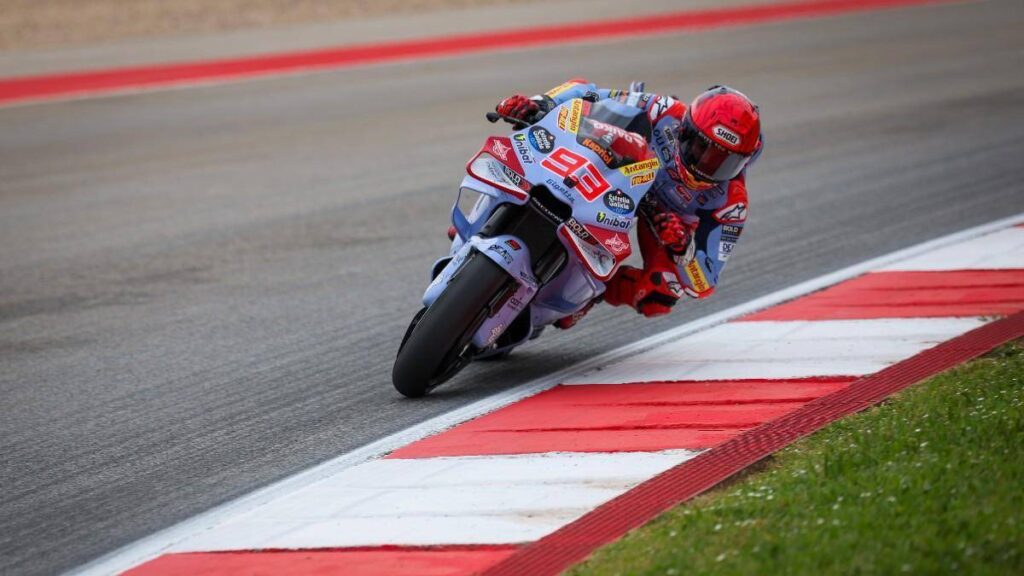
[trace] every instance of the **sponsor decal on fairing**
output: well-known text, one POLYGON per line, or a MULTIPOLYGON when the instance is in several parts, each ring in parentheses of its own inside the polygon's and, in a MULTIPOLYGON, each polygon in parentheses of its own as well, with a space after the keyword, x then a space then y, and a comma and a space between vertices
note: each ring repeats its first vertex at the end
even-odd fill
POLYGON ((632 214, 635 210, 635 204, 631 197, 627 195, 620 190, 616 190, 609 192, 604 195, 603 201, 606 207, 613 212, 621 215, 632 214))
POLYGON ((632 219, 627 217, 620 218, 603 212, 597 212, 596 222, 608 226, 619 228, 624 230, 628 230, 632 223, 632 219))
POLYGON ((555 136, 543 127, 537 126, 529 130, 528 137, 530 145, 539 152, 546 154, 551 151, 554 147, 556 140, 555 136))
POLYGON ((527 136, 523 134, 515 134, 513 138, 513 142, 520 159, 523 164, 534 164, 533 156, 526 144, 527 136))
POLYGON ((508 146, 503 144, 499 139, 495 138, 492 142, 491 152, 498 158, 499 158, 503 161, 508 161, 508 156, 507 158, 508 153, 512 149, 508 146))
POLYGON ((496 253, 500 255, 506 264, 511 264, 514 259, 512 255, 502 246, 497 244, 489 246, 488 250, 496 253))
POLYGON ((638 187, 648 183, 654 180, 656 174, 654 171, 645 173, 633 176, 630 179, 630 183, 631 187, 638 187))
POLYGON ((661 167, 660 161, 656 158, 653 158, 627 165, 618 169, 624 176, 632 176, 650 171, 655 171, 661 167))

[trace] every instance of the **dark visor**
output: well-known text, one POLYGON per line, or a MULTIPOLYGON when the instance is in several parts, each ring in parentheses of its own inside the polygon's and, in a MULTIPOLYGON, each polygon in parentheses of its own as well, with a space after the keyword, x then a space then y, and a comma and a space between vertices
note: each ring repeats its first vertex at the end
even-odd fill
POLYGON ((686 169, 692 174, 707 181, 722 182, 735 178, 744 168, 751 156, 731 151, 712 141, 695 127, 688 114, 684 118, 679 134, 679 145, 680 159, 686 169))

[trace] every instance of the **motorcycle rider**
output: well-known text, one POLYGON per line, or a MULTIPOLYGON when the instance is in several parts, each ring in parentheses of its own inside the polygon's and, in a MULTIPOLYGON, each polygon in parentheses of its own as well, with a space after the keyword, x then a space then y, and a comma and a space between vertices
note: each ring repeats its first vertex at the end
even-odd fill
MULTIPOLYGON (((627 305, 647 317, 668 314, 683 294, 696 299, 711 295, 743 229, 748 210, 745 176, 747 167, 755 161, 763 149, 758 108, 743 93, 725 86, 714 86, 697 96, 689 107, 671 97, 644 92, 641 84, 628 90, 601 89, 579 77, 531 99, 517 93, 499 103, 495 110, 505 118, 533 124, 557 105, 574 98, 613 99, 646 112, 654 129, 649 145, 662 165, 639 210, 638 240, 644 264, 642 269, 623 265, 607 283, 603 300, 614 306, 627 305)), ((566 329, 574 325, 589 309, 593 302, 578 313, 559 320, 555 326, 566 329)))

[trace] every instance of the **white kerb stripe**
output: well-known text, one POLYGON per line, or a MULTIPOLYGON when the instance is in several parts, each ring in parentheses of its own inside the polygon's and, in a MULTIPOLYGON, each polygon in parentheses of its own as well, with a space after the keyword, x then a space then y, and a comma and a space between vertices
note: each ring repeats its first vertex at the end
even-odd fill
POLYGON ((358 465, 236 516, 175 546, 172 552, 197 551, 316 548, 397 544, 402 545, 476 544, 511 543, 536 540, 655 475, 697 455, 695 451, 677 450, 651 453, 554 453, 512 456, 444 457, 440 458, 377 460, 358 465))
POLYGON ((954 270, 1003 269, 1024 269, 1024 227, 1012 227, 955 244, 943 249, 931 251, 884 267, 881 271, 931 271, 954 270))
POLYGON ((870 320, 730 322, 658 347, 607 366, 567 379, 566 384, 612 384, 650 381, 782 378, 870 374, 983 324, 979 318, 922 318, 918 319, 874 319, 870 320))
POLYGON ((256 509, 273 499, 292 493, 417 440, 553 387, 570 376, 590 370, 717 325, 734 318, 772 306, 897 262, 903 261, 934 250, 945 250, 979 236, 1024 222, 1024 213, 1012 216, 928 241, 814 278, 716 313, 695 320, 567 367, 553 373, 458 408, 297 473, 273 484, 250 493, 106 554, 76 569, 72 573, 93 576, 104 576, 123 571, 169 551, 198 534, 214 529, 226 520, 256 509))

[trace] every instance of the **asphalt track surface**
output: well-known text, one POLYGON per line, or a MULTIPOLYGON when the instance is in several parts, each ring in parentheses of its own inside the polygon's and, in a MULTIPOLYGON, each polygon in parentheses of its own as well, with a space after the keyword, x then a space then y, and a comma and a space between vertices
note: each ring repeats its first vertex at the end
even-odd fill
POLYGON ((204 88, 0 109, 0 573, 50 573, 69 568, 277 479, 448 410, 664 329, 853 263, 967 227, 1024 211, 1024 75, 1024 5, 1011 0, 925 7, 716 31, 445 59, 204 88), (475 365, 424 401, 405 401, 389 385, 393 354, 427 281, 428 265, 446 249, 446 214, 465 161, 494 128, 481 117, 502 94, 540 91, 579 74, 612 87, 643 78, 651 89, 689 96, 712 83, 732 83, 759 101, 765 118, 767 151, 750 175, 751 219, 716 297, 686 304, 668 318, 647 321, 623 309, 598 308, 569 333, 548 333, 504 362, 475 365))

